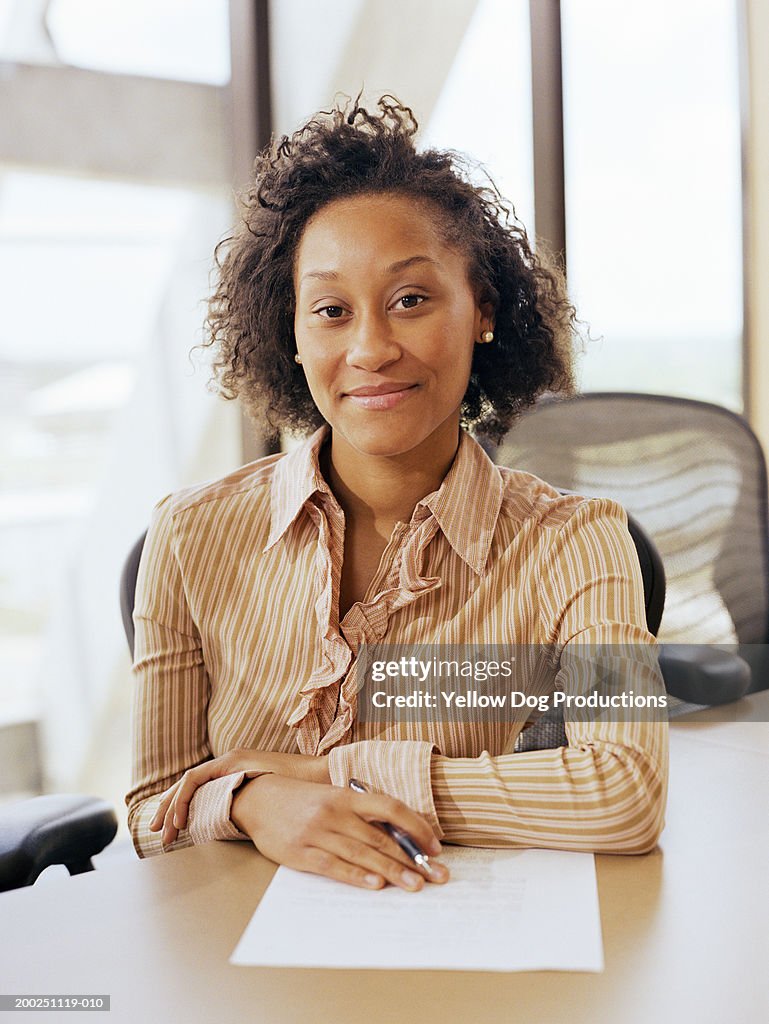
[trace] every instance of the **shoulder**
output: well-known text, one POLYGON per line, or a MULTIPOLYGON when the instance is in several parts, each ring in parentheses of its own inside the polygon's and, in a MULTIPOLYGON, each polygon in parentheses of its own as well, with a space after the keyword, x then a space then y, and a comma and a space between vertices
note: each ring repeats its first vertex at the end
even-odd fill
POLYGON ((219 478, 187 486, 168 494, 155 504, 155 514, 178 521, 192 518, 207 517, 210 513, 219 517, 229 511, 236 512, 246 504, 256 513, 262 505, 269 514, 271 486, 276 465, 284 458, 284 453, 277 453, 247 464, 219 478))
POLYGON ((510 522, 517 528, 525 526, 546 531, 561 531, 567 527, 575 528, 596 521, 617 520, 625 529, 627 525, 627 516, 621 505, 614 500, 606 497, 594 497, 571 493, 564 493, 549 483, 530 473, 499 466, 498 470, 503 483, 503 497, 499 517, 510 522))

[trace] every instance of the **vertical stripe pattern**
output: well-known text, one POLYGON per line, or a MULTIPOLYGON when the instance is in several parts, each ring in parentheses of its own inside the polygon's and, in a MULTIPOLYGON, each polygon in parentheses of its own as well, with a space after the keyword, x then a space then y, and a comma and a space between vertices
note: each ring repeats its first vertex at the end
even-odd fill
MULTIPOLYGON (((344 516, 320 472, 318 455, 329 431, 324 427, 293 452, 256 461, 219 480, 170 494, 155 506, 139 570, 135 609, 133 775, 127 800, 133 842, 141 856, 162 852, 159 835, 147 828, 163 793, 186 769, 238 747, 327 755, 333 784, 344 787, 353 776, 423 812, 443 841, 462 844, 639 853, 652 849, 663 826, 667 781, 667 724, 626 713, 624 721, 566 717, 568 747, 513 753, 526 713, 517 722, 369 720, 358 712, 360 655, 363 644, 422 645, 543 645, 560 656, 548 688, 570 694, 584 688, 584 652, 594 646, 615 651, 624 688, 647 694, 665 692, 655 663, 655 640, 646 630, 640 569, 622 508, 611 500, 563 496, 531 474, 495 466, 475 441, 463 433, 456 458, 441 487, 418 503, 409 523, 397 524, 365 597, 339 621, 337 610, 343 556, 344 516)), ((245 776, 239 773, 204 784, 192 800, 188 826, 169 849, 213 839, 242 838, 229 819, 232 794, 245 776)))

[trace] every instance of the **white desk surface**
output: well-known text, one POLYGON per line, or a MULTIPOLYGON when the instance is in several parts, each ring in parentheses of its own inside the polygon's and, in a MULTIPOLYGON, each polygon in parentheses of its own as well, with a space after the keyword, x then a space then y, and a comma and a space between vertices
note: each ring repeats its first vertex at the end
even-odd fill
MULTIPOLYGON (((443 1024, 510 1021, 606 1024, 765 1024, 769 1019, 769 723, 724 720, 723 709, 671 724, 671 775, 666 827, 656 851, 643 857, 598 856, 597 867, 606 967, 599 975, 542 972, 518 974, 295 970, 229 966, 228 960, 275 868, 247 843, 216 843, 0 895, 0 993, 109 993, 112 1001, 111 1013, 25 1012, 21 1021, 175 1022, 300 1024, 413 1024, 439 1019, 443 1024)), ((769 717, 768 691, 746 698, 757 716, 769 717)))

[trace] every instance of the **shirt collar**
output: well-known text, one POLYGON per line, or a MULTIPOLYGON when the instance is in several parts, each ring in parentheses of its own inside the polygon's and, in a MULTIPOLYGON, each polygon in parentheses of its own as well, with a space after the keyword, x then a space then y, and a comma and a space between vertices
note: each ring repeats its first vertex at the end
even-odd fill
POLYGON ((452 466, 438 489, 427 496, 418 504, 429 508, 454 551, 479 575, 484 571, 503 499, 503 483, 499 471, 480 445, 464 431, 460 431, 460 443, 452 466))
POLYGON ((332 493, 321 472, 319 464, 319 454, 330 430, 328 424, 324 424, 304 442, 279 460, 274 471, 271 487, 271 529, 265 551, 276 543, 298 516, 305 503, 317 492, 332 493))
MULTIPOLYGON (((484 570, 502 502, 503 483, 498 469, 479 444, 464 431, 460 431, 460 441, 454 461, 439 488, 426 496, 416 506, 411 522, 426 518, 422 509, 429 509, 452 548, 479 576, 484 570)), ((319 453, 331 429, 325 424, 300 446, 285 455, 276 465, 271 486, 271 528, 265 552, 277 542, 299 515, 306 502, 317 492, 332 493, 320 470, 319 453)))

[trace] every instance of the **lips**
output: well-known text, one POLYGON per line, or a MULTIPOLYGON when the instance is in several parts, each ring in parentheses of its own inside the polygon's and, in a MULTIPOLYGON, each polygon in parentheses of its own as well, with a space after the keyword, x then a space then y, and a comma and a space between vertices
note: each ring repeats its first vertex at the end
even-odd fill
POLYGON ((373 386, 364 386, 345 392, 346 395, 354 397, 371 397, 391 394, 411 389, 417 385, 410 382, 386 382, 379 385, 373 386))
POLYGON ((385 411, 393 408, 403 401, 407 400, 418 388, 418 384, 411 382, 389 381, 373 386, 362 386, 343 393, 343 397, 357 407, 369 410, 380 411, 385 411))

